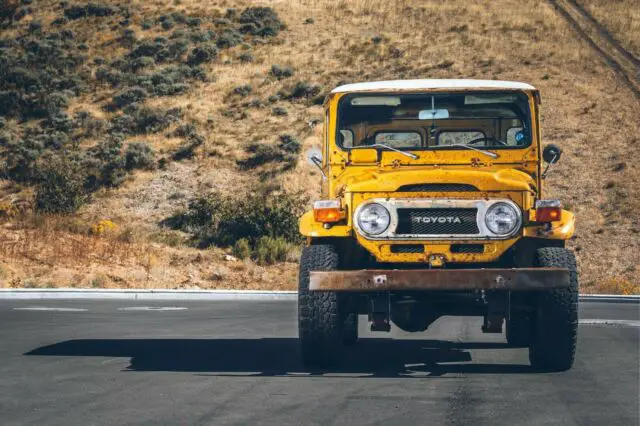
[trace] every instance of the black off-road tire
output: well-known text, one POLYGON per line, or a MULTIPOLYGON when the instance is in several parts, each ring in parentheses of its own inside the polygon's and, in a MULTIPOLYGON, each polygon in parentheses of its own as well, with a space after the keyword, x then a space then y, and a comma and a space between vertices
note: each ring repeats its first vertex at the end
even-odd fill
POLYGON ((549 247, 536 250, 536 266, 543 267, 554 267, 567 268, 569 272, 569 287, 542 292, 538 296, 533 335, 529 351, 529 358, 532 366, 536 369, 546 371, 566 371, 573 366, 576 351, 578 324, 578 298, 579 286, 576 262, 574 254, 566 248, 549 247))
POLYGON ((327 244, 306 246, 301 254, 299 276, 299 293, 298 314, 299 338, 302 360, 307 368, 324 368, 337 364, 342 360, 344 339, 343 332, 343 317, 340 312, 339 301, 339 295, 335 292, 316 291, 308 292, 310 271, 328 271, 337 269, 339 264, 339 256, 335 247, 327 244))

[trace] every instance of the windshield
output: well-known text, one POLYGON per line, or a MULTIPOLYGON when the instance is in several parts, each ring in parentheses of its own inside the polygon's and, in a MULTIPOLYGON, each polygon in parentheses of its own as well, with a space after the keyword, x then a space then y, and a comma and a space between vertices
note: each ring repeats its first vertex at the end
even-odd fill
POLYGON ((492 93, 418 94, 351 94, 344 97, 339 103, 337 143, 344 149, 373 147, 383 145, 404 150, 447 149, 464 149, 466 145, 476 148, 506 149, 527 147, 531 141, 528 99, 524 93, 504 92, 490 92, 492 93))

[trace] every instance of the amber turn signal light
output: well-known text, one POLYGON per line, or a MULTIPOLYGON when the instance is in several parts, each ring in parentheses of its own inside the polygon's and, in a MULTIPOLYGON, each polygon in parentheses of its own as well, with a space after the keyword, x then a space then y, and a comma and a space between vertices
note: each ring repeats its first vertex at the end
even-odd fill
POLYGON ((536 222, 552 222, 560 220, 562 207, 559 200, 538 200, 536 203, 536 222))
POLYGON ((315 221, 323 223, 332 223, 337 222, 344 218, 344 213, 341 207, 339 200, 320 200, 314 202, 313 208, 314 216, 315 221))
POLYGON ((561 216, 561 209, 558 207, 545 207, 536 209, 536 222, 551 222, 559 220, 561 216))

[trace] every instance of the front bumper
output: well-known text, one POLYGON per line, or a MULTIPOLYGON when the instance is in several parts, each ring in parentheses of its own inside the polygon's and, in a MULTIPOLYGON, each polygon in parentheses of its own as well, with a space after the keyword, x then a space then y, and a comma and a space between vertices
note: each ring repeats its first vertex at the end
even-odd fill
POLYGON ((458 291, 491 290, 525 291, 544 290, 569 287, 569 274, 567 269, 559 268, 515 268, 511 269, 429 269, 399 270, 363 270, 341 271, 310 271, 309 291, 333 291, 356 292, 442 290, 458 291))

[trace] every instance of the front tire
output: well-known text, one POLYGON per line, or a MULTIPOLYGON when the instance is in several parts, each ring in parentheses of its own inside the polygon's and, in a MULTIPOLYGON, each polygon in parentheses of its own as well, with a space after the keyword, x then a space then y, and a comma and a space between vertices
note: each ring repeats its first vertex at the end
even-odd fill
POLYGON ((533 337, 530 345, 529 358, 532 366, 537 369, 548 371, 565 371, 571 368, 574 362, 577 341, 578 321, 578 296, 579 286, 576 262, 574 254, 565 248, 549 247, 536 250, 536 266, 566 268, 569 272, 569 287, 542 292, 538 297, 533 337))
POLYGON ((303 250, 300 261, 298 317, 300 349, 304 365, 309 368, 321 368, 331 366, 341 361, 343 353, 343 316, 340 311, 339 298, 337 292, 317 291, 309 292, 309 285, 310 271, 326 271, 337 270, 339 263, 339 257, 338 252, 334 246, 325 244, 307 246, 303 250))

